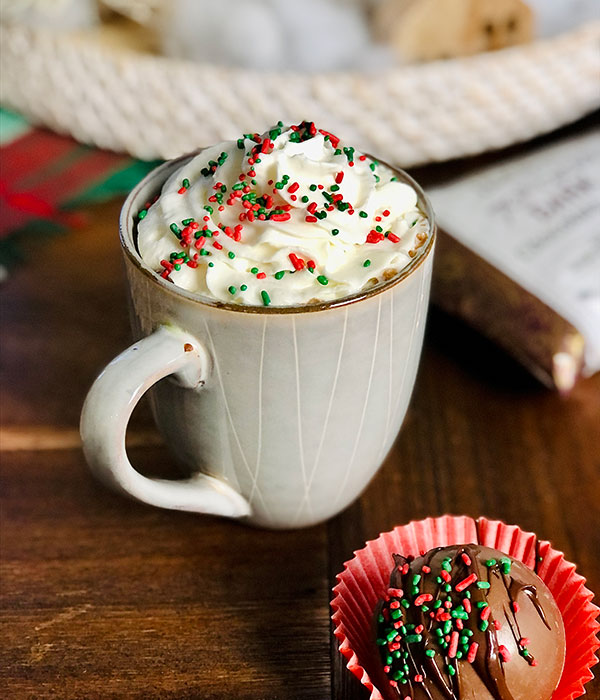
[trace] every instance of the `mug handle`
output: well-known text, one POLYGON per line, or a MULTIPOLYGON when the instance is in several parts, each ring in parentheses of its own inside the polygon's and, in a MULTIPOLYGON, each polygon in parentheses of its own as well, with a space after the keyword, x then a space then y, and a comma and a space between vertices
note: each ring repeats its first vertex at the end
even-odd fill
POLYGON ((84 453, 92 472, 108 486, 135 499, 158 507, 237 518, 250 515, 251 507, 244 497, 223 481, 204 474, 197 474, 186 480, 166 480, 145 477, 133 468, 128 458, 125 443, 126 430, 131 414, 142 396, 156 381, 173 374, 184 388, 200 390, 204 384, 210 371, 210 357, 198 340, 179 330, 162 326, 150 335, 135 343, 113 360, 96 379, 87 396, 82 411, 80 429, 84 453))

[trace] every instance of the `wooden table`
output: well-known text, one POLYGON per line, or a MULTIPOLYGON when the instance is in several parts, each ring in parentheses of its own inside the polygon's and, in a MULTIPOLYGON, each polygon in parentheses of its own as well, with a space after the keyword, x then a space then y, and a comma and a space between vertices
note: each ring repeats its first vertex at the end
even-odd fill
MULTIPOLYGON (((89 224, 84 230, 32 243, 27 262, 14 272, 3 287, 2 414, 2 589, 3 609, 0 684, 2 698, 175 698, 272 700, 368 698, 368 694, 346 669, 330 632, 329 592, 343 563, 366 540, 409 520, 447 513, 492 516, 537 532, 575 561, 593 589, 600 590, 600 376, 581 382, 567 399, 545 390, 492 345, 459 323, 436 312, 431 315, 417 384, 404 427, 383 467, 360 500, 328 524, 297 532, 264 532, 216 518, 163 511, 129 501, 106 490, 88 474, 76 430, 82 401, 96 373, 130 342, 122 269, 116 231, 119 202, 88 209, 89 224)), ((147 474, 171 474, 169 456, 154 431, 147 406, 140 407, 129 430, 132 461, 147 474)), ((600 697, 600 683, 588 685, 590 697, 600 697)))

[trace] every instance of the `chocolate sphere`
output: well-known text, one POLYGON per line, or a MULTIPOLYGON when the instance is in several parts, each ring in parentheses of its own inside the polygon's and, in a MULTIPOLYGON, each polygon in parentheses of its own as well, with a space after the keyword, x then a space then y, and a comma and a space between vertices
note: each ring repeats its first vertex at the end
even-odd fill
POLYGON ((536 573, 520 562, 494 549, 472 544, 465 544, 434 549, 410 561, 399 555, 394 555, 395 564, 385 600, 379 603, 375 612, 377 639, 389 697, 415 700, 549 700, 561 677, 565 655, 565 634, 561 615, 551 593, 536 573))

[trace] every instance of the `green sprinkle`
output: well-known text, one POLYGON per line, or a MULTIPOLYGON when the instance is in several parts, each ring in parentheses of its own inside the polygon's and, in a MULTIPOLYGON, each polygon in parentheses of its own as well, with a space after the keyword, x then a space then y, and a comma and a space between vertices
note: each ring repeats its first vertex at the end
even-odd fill
POLYGON ((230 286, 229 285, 228 290, 231 295, 235 295, 237 291, 236 287, 234 286, 230 286))
POLYGON ((406 608, 409 608, 410 606, 410 602, 406 599, 402 599, 401 601, 401 605, 406 608))
POLYGON ((324 286, 328 284, 328 280, 329 281, 327 277, 323 275, 319 275, 317 278, 317 280, 320 284, 324 286))
POLYGON ((339 229, 335 228, 331 230, 331 232, 333 236, 337 236, 339 233, 339 229))
POLYGON ((303 197, 302 195, 301 202, 304 203, 308 203, 309 201, 309 197, 305 195, 303 197))
POLYGON ((407 635, 404 639, 405 643, 411 644, 412 643, 420 643, 422 640, 422 635, 418 634, 414 634, 416 635, 407 635))
POLYGON ((442 605, 442 601, 440 600, 436 600, 433 605, 434 609, 439 609, 442 605))
POLYGON ((271 300, 268 293, 264 290, 261 291, 261 295, 263 302, 264 306, 268 306, 271 302, 271 300))
POLYGON ((189 179, 185 178, 182 182, 182 186, 187 189, 189 189, 190 185, 190 183, 189 179))
POLYGON ((490 559, 485 561, 485 566, 489 568, 490 568, 496 565, 497 562, 496 559, 490 559))
POLYGON ((395 609, 390 612, 390 614, 391 618, 395 620, 399 619, 402 615, 402 611, 398 609, 395 609))
POLYGON ((234 259, 236 254, 231 251, 228 252, 228 256, 230 259, 234 259))
POLYGON ((331 192, 332 191, 335 192, 339 190, 340 189, 339 185, 335 184, 330 187, 331 192))
POLYGON ((312 183, 309 187, 309 190, 314 192, 315 191, 317 190, 317 185, 313 184, 312 183))
POLYGON ((505 574, 509 574, 511 570, 511 561, 507 558, 502 558, 501 561, 502 572, 505 574))
POLYGON ((210 205, 207 205, 203 207, 205 211, 212 215, 214 210, 213 209, 210 205))
POLYGON ((479 589, 489 589, 490 587, 490 583, 488 582, 484 582, 480 581, 476 584, 479 589))
POLYGON ((419 574, 415 574, 412 580, 413 586, 415 586, 419 583, 421 579, 421 575, 419 574))
POLYGON ((210 267, 214 267, 214 263, 213 262, 209 262, 208 265, 210 267))
POLYGON ((181 234, 181 230, 179 228, 176 223, 171 223, 169 227, 172 232, 176 235, 177 235, 181 234))
POLYGON ((431 649, 429 649, 425 651, 425 655, 429 657, 429 658, 433 658, 436 654, 435 650, 431 649))
POLYGON ((142 220, 147 214, 147 209, 142 209, 138 214, 138 220, 142 220))
POLYGON ((259 271, 260 270, 256 267, 254 267, 249 271, 253 274, 257 274, 259 271))
POLYGON ((455 666, 449 665, 447 668, 450 676, 454 676, 456 672, 456 671, 454 667, 455 666))
POLYGON ((210 255, 210 252, 203 248, 200 252, 201 257, 202 256, 206 256, 210 255))
POLYGON ((192 218, 188 218, 183 220, 182 221, 182 225, 186 226, 194 222, 194 219, 192 218))
POLYGON ((283 271, 279 271, 274 275, 275 279, 280 280, 282 279, 285 273, 284 269, 283 271))
POLYGON ((359 214, 360 217, 363 218, 367 218, 368 216, 367 212, 363 211, 360 211, 359 214))
POLYGON ((489 625, 488 621, 481 621, 479 625, 479 629, 484 632, 486 631, 489 625))

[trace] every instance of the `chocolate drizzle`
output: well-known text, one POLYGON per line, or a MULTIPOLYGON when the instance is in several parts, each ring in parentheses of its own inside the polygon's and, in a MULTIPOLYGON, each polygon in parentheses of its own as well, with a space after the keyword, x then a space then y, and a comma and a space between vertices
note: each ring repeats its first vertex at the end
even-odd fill
MULTIPOLYGON (((531 666, 537 666, 537 662, 527 648, 528 641, 523 634, 519 619, 525 614, 528 621, 536 613, 547 629, 552 630, 546 609, 548 598, 542 603, 538 594, 539 583, 530 569, 499 552, 472 544, 433 549, 414 560, 395 555, 388 594, 378 608, 376 615, 380 653, 391 686, 396 689, 399 697, 414 700, 459 700, 466 696, 472 674, 466 674, 466 668, 471 667, 493 700, 520 700, 523 696, 514 694, 511 676, 507 677, 507 664, 519 665, 519 655, 531 666), (499 633, 506 626, 514 642, 511 646, 507 640, 506 632, 499 633)), ((530 629, 529 621, 524 629, 530 629)))

